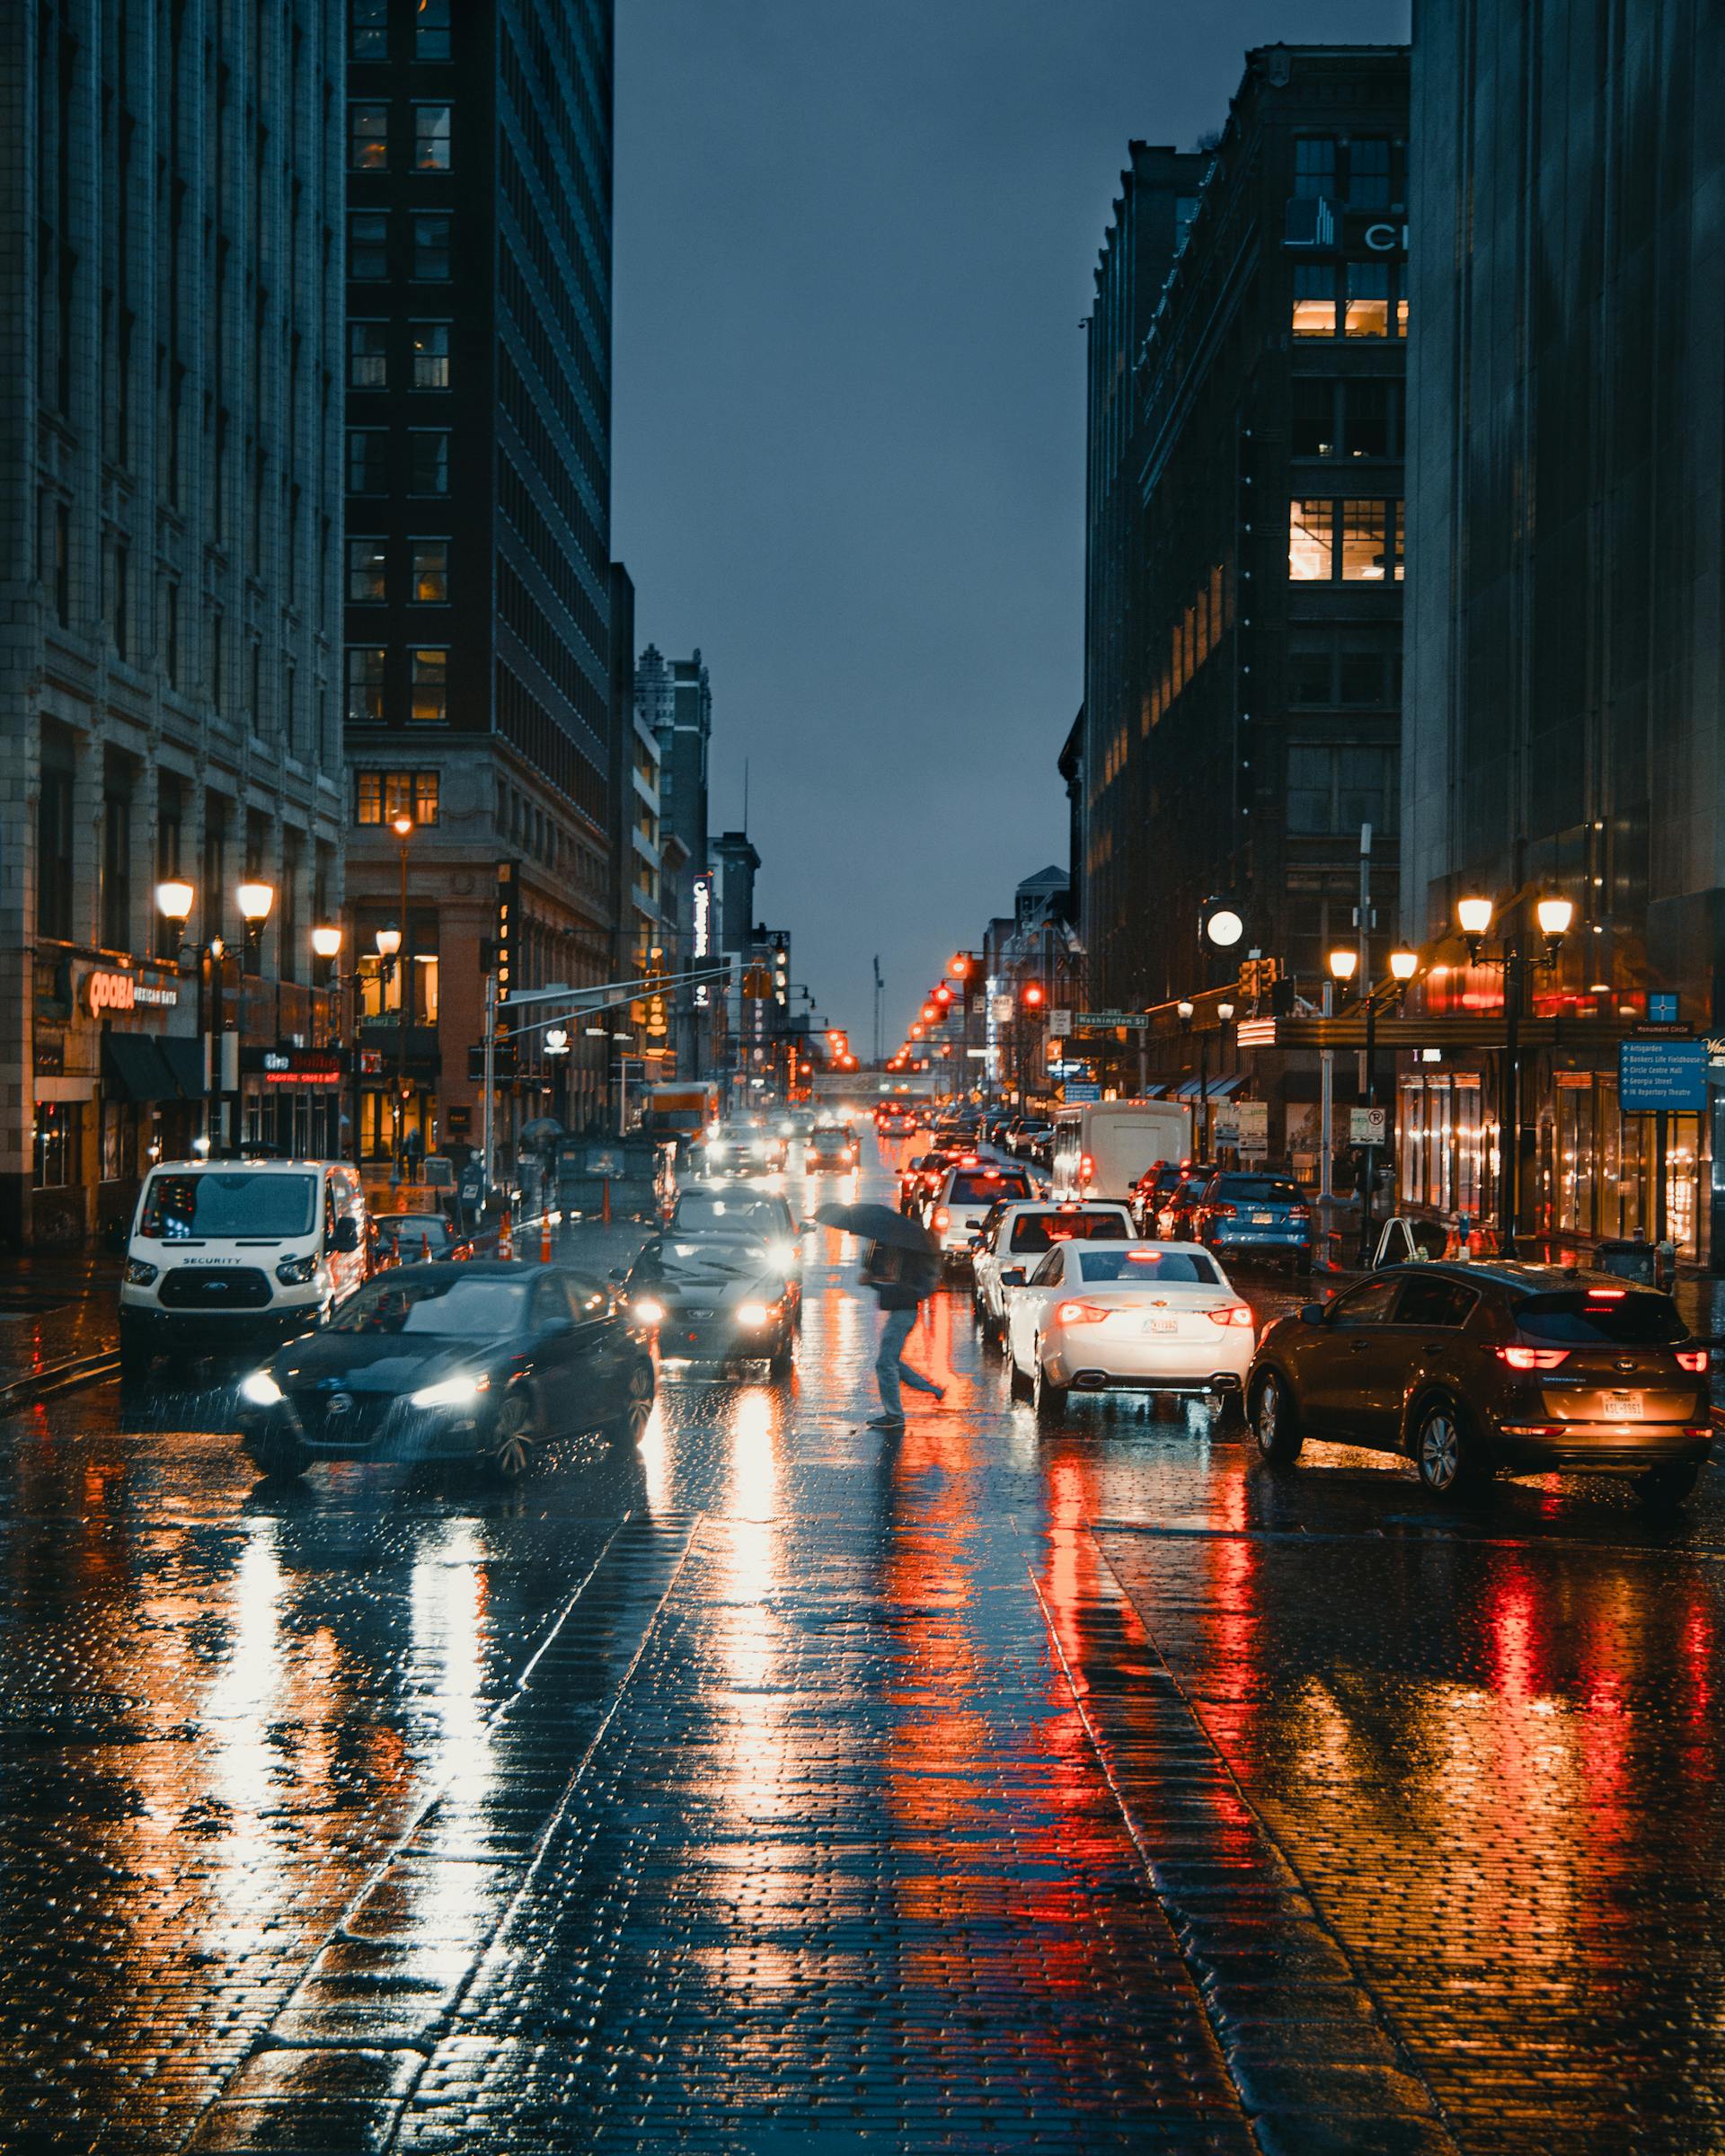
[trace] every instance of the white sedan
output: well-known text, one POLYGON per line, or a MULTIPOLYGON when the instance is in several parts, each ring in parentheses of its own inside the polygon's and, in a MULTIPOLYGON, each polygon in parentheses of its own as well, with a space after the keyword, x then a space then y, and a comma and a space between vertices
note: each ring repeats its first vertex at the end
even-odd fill
POLYGON ((1137 1232, 1126 1206, 1110 1202, 1086 1204, 1069 1199, 1057 1204, 1041 1201, 1001 1202, 986 1218, 973 1257, 973 1311, 986 1338, 1004 1343, 1011 1303, 1043 1255, 1059 1241, 1092 1239, 1120 1242, 1133 1240, 1137 1232))
POLYGON ((1137 1241, 1103 1243, 1073 1241, 1057 1245, 1040 1261, 1008 1307, 1008 1348, 1014 1396, 1030 1390, 1040 1414, 1056 1418, 1065 1407, 1069 1391, 1128 1390, 1210 1397, 1237 1414, 1256 1341, 1253 1316, 1209 1252, 1191 1244, 1137 1241))

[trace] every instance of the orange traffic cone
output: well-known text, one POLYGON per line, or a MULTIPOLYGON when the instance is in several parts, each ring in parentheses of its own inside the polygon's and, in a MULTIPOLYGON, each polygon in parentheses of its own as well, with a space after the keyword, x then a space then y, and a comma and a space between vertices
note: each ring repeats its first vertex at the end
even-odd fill
POLYGON ((542 1233, 540 1241, 539 1261, 543 1264, 547 1264, 552 1261, 553 1247, 550 1215, 548 1212, 542 1215, 542 1233))
POLYGON ((500 1259, 513 1259, 514 1254, 511 1214, 507 1206, 503 1212, 498 1236, 497 1255, 500 1259))

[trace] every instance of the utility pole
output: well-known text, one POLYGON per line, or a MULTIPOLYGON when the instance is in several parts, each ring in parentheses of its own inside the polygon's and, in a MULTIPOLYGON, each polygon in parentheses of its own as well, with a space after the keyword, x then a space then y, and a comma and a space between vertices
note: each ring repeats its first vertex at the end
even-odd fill
POLYGON ((493 1103, 495 1082, 497 1007, 497 984, 495 971, 488 970, 484 981, 484 1024, 482 1058, 482 1206, 490 1204, 492 1187, 493 1146, 493 1103))

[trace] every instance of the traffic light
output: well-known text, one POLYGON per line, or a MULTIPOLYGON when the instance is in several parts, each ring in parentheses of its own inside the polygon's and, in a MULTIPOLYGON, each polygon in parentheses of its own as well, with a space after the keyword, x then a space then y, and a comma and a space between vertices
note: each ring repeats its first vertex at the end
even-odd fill
POLYGON ((1022 993, 1022 1000, 1025 1008, 1033 1010, 1042 1007, 1046 1000, 1045 991, 1039 984, 1032 982, 1024 986, 1022 993))
POLYGON ((952 1003, 952 992, 942 982, 933 992, 933 1000, 944 1011, 952 1003))

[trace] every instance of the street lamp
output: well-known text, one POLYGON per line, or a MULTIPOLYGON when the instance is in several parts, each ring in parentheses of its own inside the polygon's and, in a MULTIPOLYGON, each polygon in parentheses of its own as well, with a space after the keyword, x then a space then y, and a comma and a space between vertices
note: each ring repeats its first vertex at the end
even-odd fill
MULTIPOLYGON (((202 1005, 206 968, 210 985, 208 1013, 200 1007, 199 1027, 200 1036, 209 1035, 209 1074, 205 1092, 215 1097, 215 1114, 206 1108, 206 1150, 226 1140, 226 1089, 224 1082, 223 967, 228 947, 219 934, 197 944, 187 941, 184 932, 196 900, 195 888, 184 878, 175 877, 158 882, 154 894, 158 913, 180 932, 177 963, 190 956, 198 965, 199 1000, 202 1005)), ((237 887, 235 897, 246 925, 246 947, 254 952, 275 898, 274 886, 260 879, 250 879, 237 887)))
POLYGON ((1354 979, 1358 965, 1358 953, 1356 948, 1339 947, 1331 950, 1328 956, 1329 972, 1337 983, 1345 985, 1354 979))
POLYGON ((1487 963, 1501 970, 1504 979, 1505 1040, 1499 1119, 1499 1256, 1514 1258, 1519 1216, 1521 1142, 1519 1028, 1528 969, 1552 970, 1558 963, 1561 941, 1573 923, 1574 904, 1561 896, 1549 895, 1535 901, 1535 916, 1544 944, 1543 954, 1529 957, 1513 926, 1502 935, 1498 958, 1482 961, 1482 948, 1496 911, 1491 899, 1474 897, 1459 900, 1455 914, 1473 964, 1487 963))
POLYGON ((1416 974, 1420 963, 1419 955, 1416 951, 1406 950, 1395 950, 1389 954, 1388 964, 1392 976, 1403 990, 1416 974))

